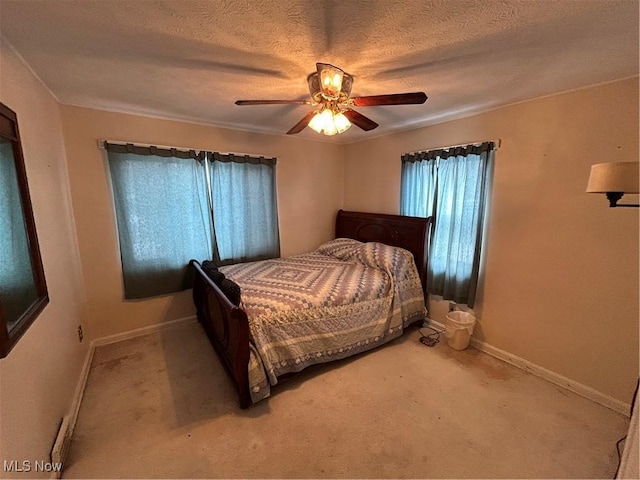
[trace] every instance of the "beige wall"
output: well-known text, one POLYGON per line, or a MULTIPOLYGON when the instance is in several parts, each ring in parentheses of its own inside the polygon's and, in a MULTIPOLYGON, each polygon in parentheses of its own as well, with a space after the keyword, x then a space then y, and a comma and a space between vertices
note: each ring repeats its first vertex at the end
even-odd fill
POLYGON ((344 186, 342 150, 338 145, 283 136, 256 134, 207 126, 66 106, 61 106, 76 221, 92 331, 97 338, 195 314, 190 291, 139 301, 123 301, 121 273, 113 205, 103 151, 97 148, 99 139, 272 156, 277 156, 277 182, 281 251, 284 256, 309 251, 333 236, 335 212, 342 207, 344 186))
MULTIPOLYGON (((502 145, 497 153, 484 254, 485 260, 479 300, 475 310, 481 322, 475 336, 487 343, 591 387, 629 404, 638 375, 638 264, 638 209, 609 209, 605 196, 585 194, 590 165, 594 163, 638 159, 638 78, 618 82, 513 105, 476 116, 416 130, 389 135, 346 146, 345 181, 345 209, 398 213, 401 153, 456 144, 501 139, 502 145)), ((434 317, 441 322, 446 311, 442 304, 430 302, 434 317)), ((637 204, 638 196, 628 196, 623 199, 637 204)))
MULTIPOLYGON (((0 100, 17 113, 37 231, 48 289, 50 302, 6 358, 0 360, 0 461, 9 460, 47 461, 60 421, 68 413, 89 342, 79 343, 76 329, 83 321, 84 306, 82 281, 71 206, 61 122, 58 103, 30 72, 6 44, 0 45, 0 100)), ((32 472, 24 475, 31 477, 44 475, 32 472)), ((12 476, 4 471, 3 476, 12 476)))

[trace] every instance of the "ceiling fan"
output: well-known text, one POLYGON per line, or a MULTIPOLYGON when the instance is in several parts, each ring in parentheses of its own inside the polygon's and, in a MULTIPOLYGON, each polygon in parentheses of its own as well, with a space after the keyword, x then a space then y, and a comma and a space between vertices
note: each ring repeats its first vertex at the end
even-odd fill
POLYGON ((307 80, 312 99, 311 101, 283 100, 236 100, 235 105, 274 105, 279 104, 308 105, 319 108, 310 112, 288 131, 287 134, 296 134, 300 132, 307 126, 318 132, 327 135, 333 135, 343 133, 353 124, 366 131, 374 130, 379 124, 351 108, 353 107, 423 104, 428 98, 424 92, 417 92, 356 97, 350 98, 353 81, 353 76, 330 64, 322 63, 316 63, 317 71, 308 75, 307 80))

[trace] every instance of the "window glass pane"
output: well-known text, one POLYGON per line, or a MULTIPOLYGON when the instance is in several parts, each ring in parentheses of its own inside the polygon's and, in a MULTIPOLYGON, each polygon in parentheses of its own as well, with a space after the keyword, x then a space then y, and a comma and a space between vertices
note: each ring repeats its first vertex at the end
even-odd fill
POLYGON ((29 247, 26 226, 24 220, 12 147, 12 143, 0 137, 0 213, 0 274, 0 297, 6 323, 10 334, 22 315, 38 298, 37 290, 29 252, 29 247))

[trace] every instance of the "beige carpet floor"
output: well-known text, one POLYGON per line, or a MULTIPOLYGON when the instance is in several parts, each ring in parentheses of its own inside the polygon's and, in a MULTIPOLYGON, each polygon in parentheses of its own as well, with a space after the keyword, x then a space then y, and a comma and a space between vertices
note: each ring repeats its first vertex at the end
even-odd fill
POLYGON ((234 392, 200 326, 194 323, 96 349, 70 452, 64 478, 530 478, 613 478, 617 464, 616 441, 626 434, 628 418, 471 348, 458 353, 442 342, 431 349, 418 343, 419 331, 412 329, 390 344, 351 359, 309 369, 275 389, 272 397, 243 411, 238 408, 234 392))

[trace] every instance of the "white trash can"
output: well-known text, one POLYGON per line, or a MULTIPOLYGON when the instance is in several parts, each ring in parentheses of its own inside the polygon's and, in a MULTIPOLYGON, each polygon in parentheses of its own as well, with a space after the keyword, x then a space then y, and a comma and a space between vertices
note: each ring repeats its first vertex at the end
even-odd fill
POLYGON ((467 348, 476 323, 476 317, 470 313, 459 311, 451 311, 446 316, 445 333, 448 340, 448 345, 455 350, 463 350, 467 348))

